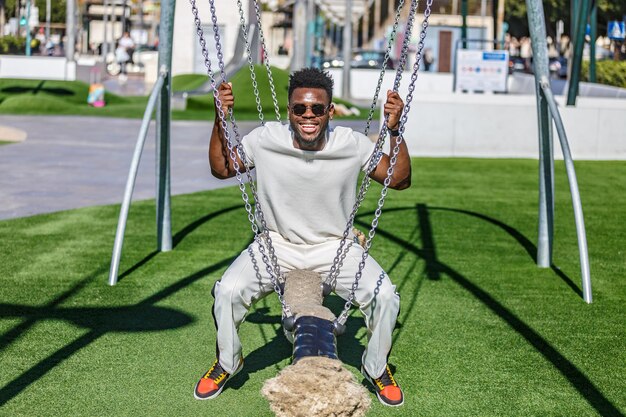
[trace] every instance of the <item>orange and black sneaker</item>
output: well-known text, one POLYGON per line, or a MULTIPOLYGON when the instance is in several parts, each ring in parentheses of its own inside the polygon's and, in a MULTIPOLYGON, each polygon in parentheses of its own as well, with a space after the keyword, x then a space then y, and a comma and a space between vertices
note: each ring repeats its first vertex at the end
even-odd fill
POLYGON ((388 365, 386 365, 385 370, 381 376, 377 378, 371 378, 362 366, 361 372, 368 381, 374 386, 378 399, 383 405, 392 406, 399 406, 403 404, 403 392, 395 380, 390 370, 388 365))
POLYGON ((226 372, 221 366, 218 359, 216 359, 211 367, 198 382, 195 387, 194 393, 194 397, 199 400, 213 399, 219 395, 223 389, 227 381, 239 372, 243 366, 243 362, 240 362, 240 365, 232 375, 226 372))

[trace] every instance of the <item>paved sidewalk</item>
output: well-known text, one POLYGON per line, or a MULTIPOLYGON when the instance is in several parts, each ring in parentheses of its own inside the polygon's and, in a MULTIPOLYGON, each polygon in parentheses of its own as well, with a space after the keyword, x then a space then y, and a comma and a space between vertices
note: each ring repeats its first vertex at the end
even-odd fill
MULTIPOLYGON (((0 220, 89 206, 121 203, 128 173, 141 121, 136 119, 125 119, 67 116, 11 116, 1 115, 0 126, 26 131, 27 137, 22 143, 0 145, 0 220)), ((235 179, 220 180, 213 178, 208 167, 207 148, 213 123, 192 121, 176 121, 172 123, 171 138, 171 195, 184 194, 237 184, 235 179)), ((155 198, 155 134, 153 121, 143 152, 132 200, 155 198)), ((239 128, 243 135, 258 126, 258 122, 239 122, 239 128)), ((341 122, 342 125, 351 125, 361 130, 364 122, 341 122)), ((372 131, 376 131, 377 123, 373 123, 372 131)))
MULTIPOLYGON (((88 206, 121 203, 137 136, 141 125, 141 120, 87 117, 37 116, 1 116, 0 125, 23 130, 28 134, 24 142, 0 146, 0 219, 7 219, 88 206)), ((177 122, 172 123, 171 146, 171 180, 172 194, 183 194, 235 184, 234 180, 220 181, 211 176, 207 160, 207 147, 212 124, 205 122, 177 122)), ((134 200, 155 198, 155 134, 153 122, 145 144, 133 196, 134 200)), ((241 131, 248 132, 256 123, 240 123, 241 131)))

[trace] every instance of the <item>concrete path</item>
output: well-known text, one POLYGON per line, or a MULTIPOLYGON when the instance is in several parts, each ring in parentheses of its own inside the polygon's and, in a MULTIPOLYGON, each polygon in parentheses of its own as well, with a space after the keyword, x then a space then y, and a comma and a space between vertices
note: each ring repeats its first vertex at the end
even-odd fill
MULTIPOLYGON (((0 146, 0 199, 3 203, 0 207, 0 219, 12 218, 88 206, 108 204, 121 202, 136 140, 141 124, 141 120, 82 117, 2 116, 0 124, 24 130, 27 134, 26 140, 20 143, 0 146)), ((171 174, 172 194, 182 194, 234 184, 231 180, 221 181, 211 177, 206 156, 211 124, 204 122, 175 122, 172 127, 171 152, 171 174)), ((139 170, 133 199, 155 198, 155 134, 153 125, 148 135, 139 170)), ((245 122, 241 127, 243 131, 248 131, 254 124, 245 122)))
MULTIPOLYGON (((0 146, 0 220, 89 206, 121 203, 136 140, 141 124, 141 120, 69 116, 11 116, 1 115, 0 126, 25 131, 28 137, 22 142, 0 146)), ((235 179, 223 181, 213 178, 208 167, 207 149, 212 123, 191 121, 176 121, 172 123, 171 144, 171 185, 172 196, 237 184, 235 179)), ((155 135, 153 122, 144 149, 132 200, 155 198, 155 135)), ((239 122, 240 131, 243 135, 257 126, 259 122, 239 122)), ((340 123, 362 130, 363 122, 340 123)), ((372 132, 377 130, 377 123, 372 125, 372 132)))

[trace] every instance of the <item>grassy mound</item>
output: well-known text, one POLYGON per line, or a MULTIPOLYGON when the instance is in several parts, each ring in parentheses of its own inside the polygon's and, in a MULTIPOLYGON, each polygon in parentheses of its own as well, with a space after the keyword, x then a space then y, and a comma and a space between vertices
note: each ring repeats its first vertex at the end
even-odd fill
MULTIPOLYGON (((233 92, 235 96, 235 115, 238 120, 253 120, 258 119, 258 111, 254 91, 253 82, 250 73, 249 67, 245 66, 229 80, 233 85, 233 92)), ((200 96, 190 96, 187 100, 187 111, 173 111, 173 118, 178 119, 193 117, 192 115, 202 115, 202 118, 214 118, 213 97, 212 93, 200 96)), ((265 120, 275 120, 275 114, 268 75, 265 67, 261 65, 255 65, 255 72, 260 100, 265 120)), ((274 82, 277 102, 281 113, 281 118, 286 118, 287 89, 289 72, 273 67, 272 76, 274 82)), ((188 75, 175 76, 173 81, 180 77, 181 81, 176 85, 196 85, 198 81, 202 80, 206 81, 207 77, 196 75, 192 77, 188 75)))
POLYGON ((208 79, 208 76, 200 74, 180 74, 172 77, 172 91, 177 92, 188 91, 196 89, 203 85, 208 79))
POLYGON ((7 113, 30 114, 48 114, 52 113, 59 114, 72 114, 73 110, 72 106, 66 101, 57 97, 44 95, 42 96, 18 95, 16 96, 11 96, 4 99, 0 105, 0 110, 7 113))
MULTIPOLYGON (((147 102, 147 96, 135 97, 120 96, 109 92, 105 94, 106 107, 100 108, 93 108, 86 103, 90 85, 79 81, 28 80, 21 79, 0 79, 0 114, 80 115, 137 118, 143 117, 147 102)), ((236 99, 235 112, 236 120, 255 120, 259 118, 249 66, 245 66, 231 78, 236 99)), ((212 93, 203 95, 188 97, 186 110, 172 110, 172 118, 179 120, 212 120, 214 116, 212 93)), ((276 118, 267 72, 265 66, 255 65, 255 71, 261 103, 265 120, 275 120, 276 118)), ((273 67, 272 73, 276 94, 276 99, 282 119, 286 119, 287 91, 289 72, 273 67)), ((208 77, 201 74, 183 74, 172 77, 172 89, 176 92, 195 90, 205 83, 208 77)), ((361 115, 367 115, 367 109, 362 109, 361 115)), ((335 100, 344 104, 350 104, 339 100, 335 100)))
POLYGON ((106 106, 102 108, 93 108, 87 104, 87 98, 89 91, 89 85, 80 81, 29 80, 17 79, 0 79, 0 114, 75 115, 139 118, 143 115, 147 101, 147 97, 123 97, 107 92, 105 96, 106 106))

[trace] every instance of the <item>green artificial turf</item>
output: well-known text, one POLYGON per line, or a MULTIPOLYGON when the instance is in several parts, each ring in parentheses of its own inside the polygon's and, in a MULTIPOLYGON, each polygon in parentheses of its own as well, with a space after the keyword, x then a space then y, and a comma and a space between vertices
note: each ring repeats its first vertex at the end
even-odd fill
POLYGON ((87 104, 87 98, 89 91, 89 85, 79 81, 33 80, 21 79, 0 79, 0 114, 56 115, 79 115, 140 118, 143 114, 147 103, 147 97, 124 97, 109 93, 105 94, 106 107, 95 108, 87 104))
POLYGON ((172 82, 172 91, 177 92, 181 92, 193 90, 198 88, 208 81, 208 76, 200 74, 181 74, 173 77, 172 82))
MULTIPOLYGON (((577 162, 589 246, 594 302, 588 306, 581 298, 578 254, 573 215, 563 164, 557 161, 554 267, 540 270, 535 264, 537 225, 537 160, 414 159, 413 187, 403 192, 390 192, 371 252, 391 276, 401 296, 401 311, 389 360, 406 395, 404 407, 392 410, 374 402, 368 416, 620 416, 626 412, 626 315, 626 272, 625 165, 620 162, 577 162)), ((246 366, 215 401, 194 401, 192 388, 214 357, 215 335, 211 313, 211 287, 230 262, 250 242, 251 234, 238 189, 230 188, 173 197, 173 251, 161 253, 155 251, 154 203, 149 201, 132 203, 118 285, 110 288, 106 283, 119 206, 94 207, 0 222, 0 415, 73 416, 271 416, 268 405, 260 393, 263 383, 288 365, 291 347, 279 329, 280 311, 275 294, 258 302, 240 329, 246 366)), ((359 312, 351 312, 347 333, 338 339, 339 356, 356 376, 366 336, 359 312)), ((374 184, 357 218, 358 227, 364 229, 370 220, 380 188, 374 184)), ((334 297, 328 303, 337 313, 343 304, 334 297)), ((331 390, 333 381, 319 381, 331 390)))

